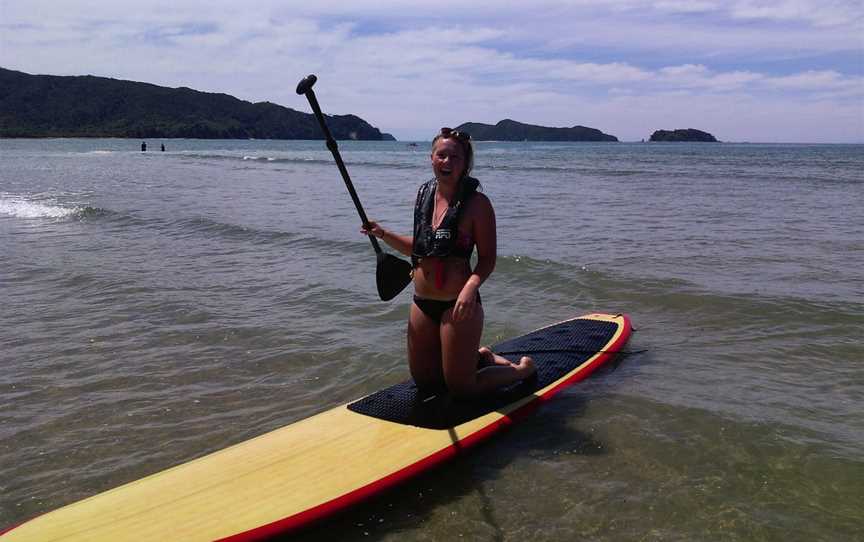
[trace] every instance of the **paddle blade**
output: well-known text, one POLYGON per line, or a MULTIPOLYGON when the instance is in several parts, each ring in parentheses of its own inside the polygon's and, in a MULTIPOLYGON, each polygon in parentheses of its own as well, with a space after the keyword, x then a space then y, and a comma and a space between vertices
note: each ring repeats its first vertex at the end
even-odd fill
POLYGON ((388 301, 392 299, 397 295, 410 283, 412 279, 411 275, 412 267, 410 263, 392 255, 382 252, 378 254, 376 274, 376 281, 379 295, 382 301, 388 301))

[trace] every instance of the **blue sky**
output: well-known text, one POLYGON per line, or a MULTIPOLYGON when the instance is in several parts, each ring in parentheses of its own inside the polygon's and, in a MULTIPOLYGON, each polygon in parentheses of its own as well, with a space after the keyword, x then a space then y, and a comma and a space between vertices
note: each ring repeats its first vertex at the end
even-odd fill
POLYGON ((505 118, 549 126, 586 125, 629 141, 648 138, 653 130, 694 127, 706 130, 726 141, 805 142, 864 142, 864 4, 858 0, 691 0, 537 0, 530 2, 449 1, 252 1, 164 2, 0 0, 0 66, 32 73, 67 75, 88 74, 227 93, 251 101, 269 101, 308 112, 308 104, 293 92, 297 82, 309 72, 319 75, 316 91, 325 113, 356 114, 400 139, 427 139, 441 126, 469 121, 493 123, 505 118))

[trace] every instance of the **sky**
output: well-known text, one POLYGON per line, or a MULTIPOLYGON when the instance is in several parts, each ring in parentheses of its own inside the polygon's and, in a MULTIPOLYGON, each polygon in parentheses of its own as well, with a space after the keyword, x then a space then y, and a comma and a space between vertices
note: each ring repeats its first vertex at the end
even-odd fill
POLYGON ((354 114, 401 140, 428 140, 442 126, 472 122, 495 123, 505 118, 545 126, 590 126, 629 142, 647 138, 657 129, 698 128, 724 141, 841 143, 864 142, 864 3, 860 0, 655 0, 411 1, 371 0, 243 1, 0 0, 0 66, 33 74, 93 75, 229 94, 248 101, 268 101, 310 113, 305 97, 296 95, 296 84, 310 72, 318 76, 315 92, 326 114, 354 114))

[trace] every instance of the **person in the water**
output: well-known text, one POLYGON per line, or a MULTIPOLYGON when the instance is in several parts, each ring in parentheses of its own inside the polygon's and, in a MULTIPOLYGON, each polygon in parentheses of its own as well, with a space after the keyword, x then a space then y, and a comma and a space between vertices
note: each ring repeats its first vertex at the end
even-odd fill
POLYGON ((435 178, 420 186, 415 206, 413 236, 395 234, 374 221, 360 231, 381 239, 396 250, 412 258, 415 295, 408 320, 407 341, 411 374, 418 387, 433 390, 445 386, 452 394, 463 397, 480 395, 529 377, 535 373, 534 361, 527 356, 514 363, 494 354, 487 347, 479 348, 485 314, 478 289, 494 270, 497 254, 495 214, 489 198, 476 190, 480 183, 469 175, 473 166, 474 153, 469 134, 445 128, 432 141, 431 164, 435 178), (477 262, 472 270, 470 260, 475 245, 477 250, 477 262))

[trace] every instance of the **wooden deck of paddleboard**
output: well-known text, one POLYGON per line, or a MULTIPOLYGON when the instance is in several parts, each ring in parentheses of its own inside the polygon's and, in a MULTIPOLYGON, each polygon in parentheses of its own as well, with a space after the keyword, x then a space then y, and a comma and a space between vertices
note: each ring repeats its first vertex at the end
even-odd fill
POLYGON ((508 406, 449 429, 429 429, 390 422, 352 412, 343 405, 231 447, 53 511, 15 527, 0 536, 4 541, 80 541, 255 540, 300 527, 359 501, 443 461, 506 426, 563 387, 586 376, 626 342, 631 329, 626 316, 590 315, 581 318, 618 322, 618 330, 606 346, 565 377, 508 406))

